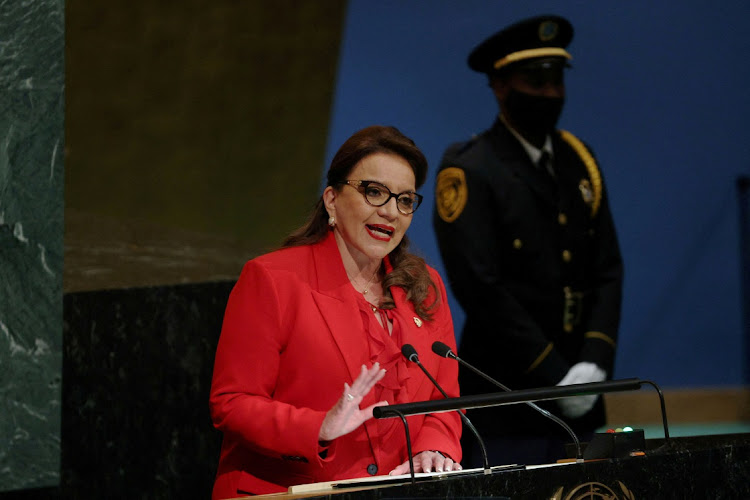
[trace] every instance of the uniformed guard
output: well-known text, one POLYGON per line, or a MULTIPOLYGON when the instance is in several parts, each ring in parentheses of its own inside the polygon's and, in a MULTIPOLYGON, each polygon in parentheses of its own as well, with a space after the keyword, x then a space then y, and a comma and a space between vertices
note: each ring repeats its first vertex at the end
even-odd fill
MULTIPOLYGON (((492 127, 471 140, 451 145, 445 152, 437 175, 434 226, 451 287, 467 315, 459 349, 460 356, 510 388, 515 389, 602 381, 612 376, 620 314, 623 272, 621 256, 600 167, 589 147, 569 132, 555 129, 565 97, 564 74, 572 57, 567 50, 574 30, 566 19, 548 14, 518 22, 482 42, 469 54, 468 63, 473 70, 486 74, 501 111, 492 127)), ((572 441, 563 429, 525 405, 514 405, 470 412, 471 419, 487 442, 491 464, 551 462, 566 456, 562 444, 572 441)), ((546 409, 565 419, 583 440, 606 421, 601 396, 581 396, 545 403, 546 409)), ((497 388, 463 369, 459 379, 463 395, 497 392, 497 388)), ((480 466, 477 447, 470 433, 464 433, 464 454, 467 466, 480 466)))

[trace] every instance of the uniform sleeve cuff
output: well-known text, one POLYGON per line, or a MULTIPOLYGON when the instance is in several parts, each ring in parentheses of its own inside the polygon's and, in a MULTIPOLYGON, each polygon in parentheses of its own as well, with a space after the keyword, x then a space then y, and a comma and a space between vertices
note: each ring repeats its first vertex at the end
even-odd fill
POLYGON ((565 376, 569 368, 568 364, 554 347, 554 344, 549 343, 529 366, 526 370, 526 374, 539 385, 554 385, 565 376))
POLYGON ((585 340, 581 352, 580 360, 592 362, 596 364, 609 373, 611 373, 614 359, 616 343, 612 337, 603 333, 594 331, 590 331, 585 334, 585 340))

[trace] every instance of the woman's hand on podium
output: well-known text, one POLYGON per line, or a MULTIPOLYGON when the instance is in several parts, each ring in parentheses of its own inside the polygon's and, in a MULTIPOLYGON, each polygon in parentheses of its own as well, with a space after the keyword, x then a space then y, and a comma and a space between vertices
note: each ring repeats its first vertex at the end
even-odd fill
MULTIPOLYGON (((458 470, 462 469, 461 465, 450 458, 437 451, 424 451, 413 457, 414 468, 414 472, 440 472, 458 470)), ((409 460, 407 460, 389 473, 389 475, 397 475, 406 474, 410 472, 409 460)))
POLYGON ((364 397, 385 374, 385 370, 380 368, 379 363, 375 362, 369 370, 363 364, 360 374, 351 386, 345 383, 343 394, 336 403, 327 413, 321 425, 319 436, 319 441, 324 442, 332 441, 338 437, 348 434, 373 417, 373 409, 378 406, 383 406, 389 404, 385 401, 381 401, 360 410, 359 405, 364 397))

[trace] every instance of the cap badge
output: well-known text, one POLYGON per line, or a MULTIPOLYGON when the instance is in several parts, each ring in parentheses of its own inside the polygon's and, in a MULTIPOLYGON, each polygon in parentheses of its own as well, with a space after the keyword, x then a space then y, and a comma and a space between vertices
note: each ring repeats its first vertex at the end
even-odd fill
POLYGON ((594 199, 594 195, 591 184, 590 184, 589 180, 584 178, 579 183, 579 189, 581 193, 583 201, 588 205, 592 206, 594 199))
POLYGON ((546 42, 552 40, 557 36, 559 29, 558 24, 552 21, 544 21, 539 25, 538 34, 540 41, 546 42))
POLYGON ((464 171, 456 167, 450 167, 441 171, 436 180, 436 205, 438 213, 442 220, 449 223, 454 221, 459 217, 466 205, 468 194, 464 171))

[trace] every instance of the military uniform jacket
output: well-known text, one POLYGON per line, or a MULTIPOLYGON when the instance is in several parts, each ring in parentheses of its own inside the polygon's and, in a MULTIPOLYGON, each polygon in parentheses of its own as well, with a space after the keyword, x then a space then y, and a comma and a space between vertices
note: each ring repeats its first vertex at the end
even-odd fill
MULTIPOLYGON (((433 221, 450 285, 467 315, 459 349, 460 356, 513 389, 556 385, 575 362, 592 361, 612 375, 621 303, 622 260, 601 174, 587 148, 568 133, 558 132, 553 137, 555 177, 533 164, 521 144, 498 118, 493 127, 469 142, 452 145, 443 156, 436 186, 436 209, 433 221)), ((461 370, 461 392, 466 395, 497 391, 492 385, 461 370)), ((604 423, 602 406, 581 419, 590 428, 604 423)))

